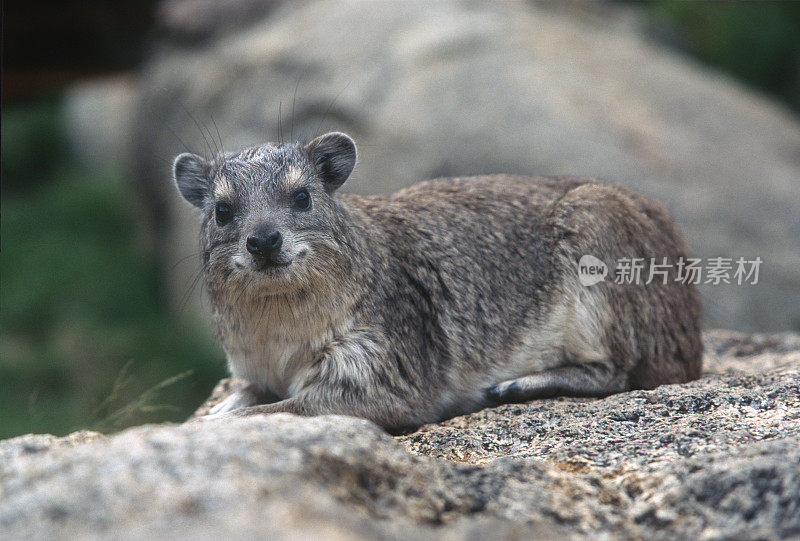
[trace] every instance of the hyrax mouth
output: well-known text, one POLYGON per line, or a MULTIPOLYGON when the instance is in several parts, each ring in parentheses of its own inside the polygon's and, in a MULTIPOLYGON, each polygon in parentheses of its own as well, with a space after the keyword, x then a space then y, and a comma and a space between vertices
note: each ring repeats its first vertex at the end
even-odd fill
POLYGON ((254 257, 251 267, 254 271, 263 272, 268 272, 272 270, 288 267, 292 264, 292 261, 278 261, 259 258, 254 257))
POLYGON ((272 272, 277 272, 290 266, 293 262, 292 260, 274 259, 270 259, 258 256, 252 256, 248 257, 240 254, 233 257, 232 261, 234 268, 241 270, 247 270, 252 272, 268 274, 272 272))

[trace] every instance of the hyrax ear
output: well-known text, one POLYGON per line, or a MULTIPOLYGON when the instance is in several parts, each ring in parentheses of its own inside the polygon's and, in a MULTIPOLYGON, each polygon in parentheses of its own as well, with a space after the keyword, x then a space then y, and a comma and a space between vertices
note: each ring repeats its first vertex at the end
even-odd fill
POLYGON ((350 137, 343 133, 337 132, 331 132, 316 138, 309 143, 305 148, 315 168, 325 185, 327 191, 331 193, 340 187, 350 176, 356 163, 357 156, 355 143, 350 137))
POLYGON ((211 183, 209 176, 209 165, 202 157, 189 153, 183 153, 175 159, 173 167, 173 173, 175 181, 180 192, 185 199, 196 207, 202 207, 205 199, 209 191, 211 183))

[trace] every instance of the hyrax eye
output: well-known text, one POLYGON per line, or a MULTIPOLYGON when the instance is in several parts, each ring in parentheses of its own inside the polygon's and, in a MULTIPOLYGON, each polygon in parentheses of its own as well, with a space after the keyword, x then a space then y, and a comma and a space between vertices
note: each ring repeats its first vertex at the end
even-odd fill
POLYGON ((307 190, 301 190, 294 195, 293 202, 293 206, 300 210, 306 210, 310 209, 311 205, 311 196, 307 190))
POLYGON ((232 210, 228 204, 221 202, 217 202, 215 209, 215 215, 216 221, 218 225, 224 225, 228 223, 232 218, 233 214, 232 210))

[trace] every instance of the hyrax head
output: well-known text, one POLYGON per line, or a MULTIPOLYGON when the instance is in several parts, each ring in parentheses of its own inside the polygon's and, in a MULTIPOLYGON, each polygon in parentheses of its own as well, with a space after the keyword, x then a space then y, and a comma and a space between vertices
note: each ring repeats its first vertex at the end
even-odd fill
POLYGON ((341 214, 333 195, 351 174, 356 162, 356 147, 351 138, 341 133, 328 133, 306 144, 268 144, 218 156, 209 161, 191 153, 179 154, 174 163, 174 176, 178 189, 185 199, 203 211, 204 267, 212 282, 222 282, 238 279, 280 293, 306 284, 314 278, 341 271, 341 214))

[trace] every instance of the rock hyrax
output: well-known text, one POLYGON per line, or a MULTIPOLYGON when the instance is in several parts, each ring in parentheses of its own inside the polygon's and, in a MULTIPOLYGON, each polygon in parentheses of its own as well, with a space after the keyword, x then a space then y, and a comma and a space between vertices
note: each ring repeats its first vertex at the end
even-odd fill
POLYGON ((497 403, 566 395, 595 396, 691 380, 700 374, 702 350, 699 325, 700 304, 696 290, 676 277, 676 264, 686 251, 672 221, 662 205, 628 189, 587 179, 497 175, 429 180, 386 197, 337 193, 356 165, 356 147, 350 136, 331 132, 305 144, 267 144, 207 159, 186 153, 175 158, 174 176, 182 196, 202 211, 203 269, 218 331, 233 375, 251 384, 216 406, 212 414, 290 412, 303 415, 344 414, 367 418, 389 429, 416 426, 497 403), (640 283, 614 283, 612 275, 593 285, 582 285, 577 264, 587 254, 611 267, 623 257, 644 259, 640 283), (670 268, 647 281, 651 258, 670 268))

